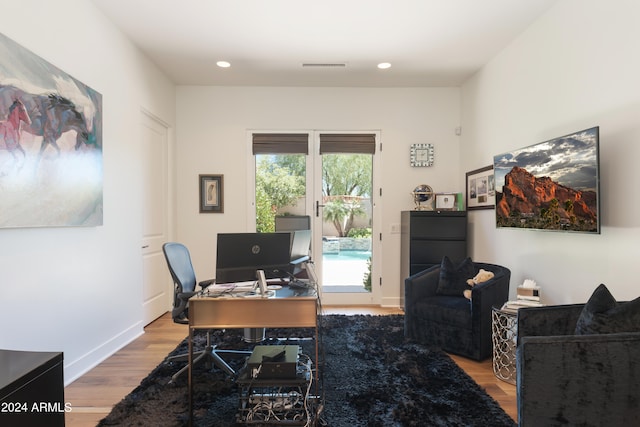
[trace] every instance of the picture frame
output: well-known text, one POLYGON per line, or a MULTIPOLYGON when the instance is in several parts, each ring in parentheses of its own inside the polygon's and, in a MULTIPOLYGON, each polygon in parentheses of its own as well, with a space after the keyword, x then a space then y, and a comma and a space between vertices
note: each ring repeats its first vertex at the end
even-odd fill
POLYGON ((224 188, 223 187, 223 175, 207 175, 201 174, 199 177, 199 189, 200 213, 223 213, 224 200, 223 195, 224 188))
POLYGON ((452 211, 457 210, 457 193, 437 193, 435 196, 435 203, 434 201, 436 211, 452 211))
POLYGON ((466 202, 467 210, 495 209, 495 181, 493 164, 485 167, 471 171, 466 173, 466 202))

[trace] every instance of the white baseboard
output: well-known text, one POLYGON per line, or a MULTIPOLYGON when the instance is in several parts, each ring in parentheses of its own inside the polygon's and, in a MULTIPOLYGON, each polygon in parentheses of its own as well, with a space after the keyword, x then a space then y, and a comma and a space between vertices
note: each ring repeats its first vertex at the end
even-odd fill
POLYGON ((403 306, 402 302, 400 297, 384 297, 386 298, 382 298, 381 304, 381 307, 397 307, 402 308, 403 306))
POLYGON ((77 359, 64 365, 64 381, 65 387, 111 356, 119 350, 139 337, 144 333, 142 322, 140 321, 110 339, 77 359))

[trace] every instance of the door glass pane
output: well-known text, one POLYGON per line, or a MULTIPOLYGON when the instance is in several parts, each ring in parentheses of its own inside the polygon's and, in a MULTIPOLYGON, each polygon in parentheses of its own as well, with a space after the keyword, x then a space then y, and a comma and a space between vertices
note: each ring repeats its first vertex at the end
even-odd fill
POLYGON ((255 155, 256 167, 256 232, 275 232, 275 215, 305 215, 306 173, 306 156, 302 154, 280 154, 276 155, 266 154, 255 155))
POLYGON ((369 154, 322 154, 322 208, 323 221, 322 234, 323 238, 322 275, 323 292, 371 292, 372 220, 372 174, 373 156, 369 154))

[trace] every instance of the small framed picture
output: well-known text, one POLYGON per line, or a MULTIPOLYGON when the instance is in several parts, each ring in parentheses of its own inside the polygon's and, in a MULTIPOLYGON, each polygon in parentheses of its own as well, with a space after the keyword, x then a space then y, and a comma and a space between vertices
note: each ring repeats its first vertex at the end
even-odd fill
POLYGON ((467 172, 466 177, 467 210, 488 209, 495 209, 495 186, 493 165, 491 165, 473 171, 467 172))
POLYGON ((223 175, 199 175, 200 205, 200 213, 223 213, 223 175))
POLYGON ((456 199, 457 195, 454 193, 439 193, 435 195, 435 210, 439 210, 448 211, 456 210, 457 206, 456 199))

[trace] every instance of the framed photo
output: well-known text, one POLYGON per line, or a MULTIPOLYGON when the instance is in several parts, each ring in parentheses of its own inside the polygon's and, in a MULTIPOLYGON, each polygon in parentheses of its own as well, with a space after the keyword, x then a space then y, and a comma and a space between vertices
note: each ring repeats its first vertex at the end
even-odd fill
POLYGON ((200 205, 200 213, 223 213, 223 175, 199 175, 200 205))
POLYGON ((454 193, 437 193, 435 196, 435 210, 448 211, 452 211, 457 209, 457 205, 456 200, 457 195, 454 193))
POLYGON ((490 209, 495 209, 495 182, 493 166, 491 165, 472 171, 466 173, 466 192, 467 196, 466 200, 467 210, 490 209))

